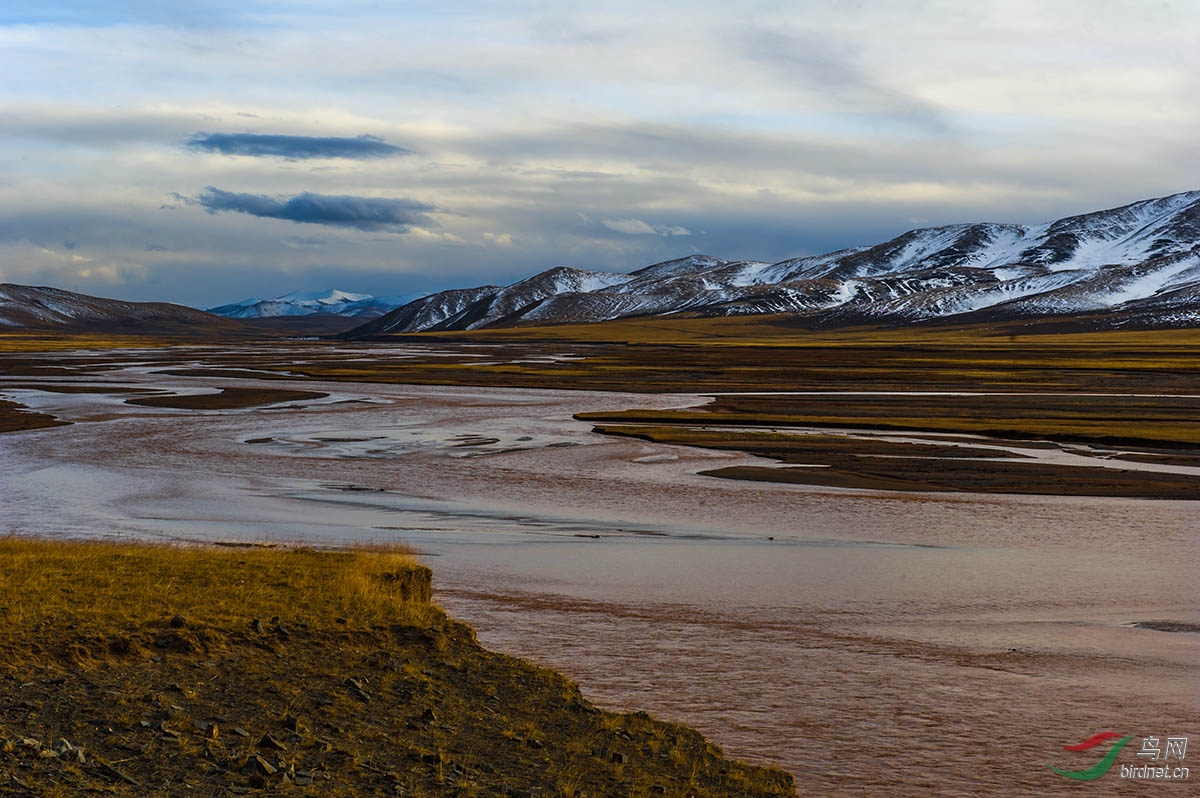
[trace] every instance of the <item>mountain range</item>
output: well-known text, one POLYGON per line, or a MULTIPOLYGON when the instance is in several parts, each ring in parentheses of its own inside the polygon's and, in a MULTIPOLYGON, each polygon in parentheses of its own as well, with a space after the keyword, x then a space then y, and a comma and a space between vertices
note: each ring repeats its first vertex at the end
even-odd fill
POLYGON ((880 244, 770 263, 694 255, 645 267, 628 274, 556 267, 510 285, 448 290, 417 299, 346 333, 348 338, 436 330, 470 330, 496 326, 596 322, 623 318, 668 315, 725 316, 776 313, 793 314, 813 327, 948 321, 1022 320, 1086 316, 1099 326, 1200 327, 1200 191, 1193 191, 1035 225, 980 223, 917 229, 880 244))
POLYGON ((594 322, 634 317, 787 314, 806 327, 940 323, 1063 321, 1077 327, 1200 328, 1200 190, 1033 225, 979 223, 917 229, 880 244, 769 263, 694 255, 649 266, 627 274, 556 267, 512 284, 449 290, 407 301, 408 297, 375 297, 338 291, 298 292, 269 300, 250 299, 206 311, 165 303, 139 303, 97 298, 53 288, 0 284, 0 327, 145 332, 333 335, 356 338, 435 330, 471 330, 489 327, 594 322))

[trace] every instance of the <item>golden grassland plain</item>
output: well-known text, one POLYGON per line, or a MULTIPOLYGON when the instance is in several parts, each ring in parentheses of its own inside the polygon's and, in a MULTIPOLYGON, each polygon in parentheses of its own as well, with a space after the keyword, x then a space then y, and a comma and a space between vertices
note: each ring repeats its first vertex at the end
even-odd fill
MULTIPOLYGON (((1200 376, 1200 330, 1051 333, 1036 327, 910 327, 905 329, 812 331, 794 328, 785 316, 717 319, 653 319, 594 324, 382 336, 375 342, 425 345, 445 350, 437 357, 389 357, 385 349, 369 356, 347 357, 341 342, 263 340, 229 345, 216 338, 208 344, 222 359, 203 369, 189 368, 180 373, 237 376, 236 369, 275 370, 280 380, 302 375, 316 379, 421 384, 452 384, 678 392, 814 390, 987 390, 1123 392, 1141 388, 1169 394, 1194 390, 1200 376), (549 360, 546 354, 567 354, 573 359, 549 360), (294 359, 302 348, 303 363, 294 359)), ((91 368, 104 369, 103 351, 130 347, 153 351, 164 368, 205 354, 184 344, 207 343, 193 339, 84 335, 47 336, 0 333, 5 374, 36 376, 71 376, 52 353, 86 349, 96 351, 91 368)), ((372 343, 354 344, 366 350, 372 343)))
POLYGON ((576 686, 554 672, 479 647, 470 628, 450 619, 430 601, 430 572, 402 550, 378 547, 331 551, 282 547, 181 547, 123 542, 58 542, 6 537, 0 545, 0 794, 62 796, 96 793, 124 795, 230 795, 262 790, 299 795, 771 796, 795 794, 788 773, 732 762, 692 730, 648 717, 599 711, 582 698, 576 686))

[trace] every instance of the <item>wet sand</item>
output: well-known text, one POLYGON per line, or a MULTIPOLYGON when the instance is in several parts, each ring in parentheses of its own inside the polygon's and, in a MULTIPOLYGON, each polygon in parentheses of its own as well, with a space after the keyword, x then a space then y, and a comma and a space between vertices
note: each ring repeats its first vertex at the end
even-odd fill
MULTIPOLYGON (((426 553, 440 603, 478 629, 482 643, 555 666, 581 682, 585 695, 611 707, 641 709, 695 726, 736 756, 785 766, 805 793, 1048 795, 1079 788, 1048 769, 1094 764, 1060 748, 1106 729, 1132 735, 1187 736, 1200 716, 1200 635, 1185 630, 1200 622, 1198 502, 1081 497, 886 493, 712 479, 697 471, 771 464, 742 454, 595 435, 574 413, 695 406, 701 397, 370 385, 275 379, 272 388, 330 393, 329 397, 281 407, 192 413, 125 405, 126 394, 10 393, 35 409, 85 424, 0 436, 0 484, 8 527, 27 534, 215 539, 408 542, 426 553)), ((136 366, 106 373, 111 384, 188 392, 212 386, 205 378, 155 374, 136 366)), ((1109 776, 1104 794, 1142 794, 1146 788, 1109 776)), ((221 380, 230 387, 264 387, 259 379, 221 380)))

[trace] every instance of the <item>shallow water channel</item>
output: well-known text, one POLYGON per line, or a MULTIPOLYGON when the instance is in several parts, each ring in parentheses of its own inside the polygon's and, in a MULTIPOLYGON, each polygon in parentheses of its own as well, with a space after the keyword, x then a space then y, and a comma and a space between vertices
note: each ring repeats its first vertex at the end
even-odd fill
MULTIPOLYGON (((609 708, 638 709, 695 726, 736 757, 781 765, 796 775, 800 793, 1047 795, 1079 788, 1047 768, 1086 769, 1100 757, 1061 749, 1101 731, 1175 738, 1200 729, 1200 635, 1138 628, 1140 621, 1200 622, 1200 502, 853 491, 712 479, 694 472, 727 465, 766 463, 747 456, 599 436, 570 416, 579 411, 698 405, 704 397, 471 388, 446 388, 223 378, 219 384, 328 391, 328 399, 245 411, 195 412, 125 405, 122 396, 3 389, 1 394, 79 424, 0 436, 0 493, 4 526, 14 532, 55 536, 133 536, 168 540, 401 541, 421 551, 435 571, 436 599, 454 615, 475 625, 484 644, 555 667, 579 681, 586 695, 609 708)), ((103 374, 107 384, 197 392, 214 380, 164 375, 133 364, 103 374)), ((1104 794, 1184 787, 1123 781, 1107 775, 1104 794)), ((1121 762, 1144 764, 1131 748, 1121 762)))

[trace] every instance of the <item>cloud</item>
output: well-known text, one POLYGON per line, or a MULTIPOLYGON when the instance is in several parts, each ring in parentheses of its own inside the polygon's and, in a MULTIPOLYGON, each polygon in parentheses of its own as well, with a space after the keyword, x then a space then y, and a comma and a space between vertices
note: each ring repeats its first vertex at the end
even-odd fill
POLYGON ((820 36, 802 32, 791 32, 747 26, 739 39, 743 56, 774 74, 803 107, 829 106, 842 111, 872 117, 879 117, 913 126, 928 133, 945 133, 951 128, 947 115, 935 104, 888 85, 887 81, 859 66, 846 50, 820 36))
POLYGON ((628 235, 690 236, 692 231, 680 226, 651 225, 643 221, 635 219, 622 219, 612 220, 606 219, 601 222, 605 228, 628 235))
POLYGON ((307 192, 282 200, 265 195, 229 192, 210 186, 204 192, 186 200, 191 204, 201 205, 210 213, 230 211, 266 218, 281 219, 299 223, 349 227, 365 230, 406 230, 434 225, 425 212, 437 210, 435 206, 405 198, 375 198, 344 195, 324 195, 307 192))
POLYGON ((643 221, 632 219, 606 220, 602 222, 605 227, 611 230, 631 235, 652 235, 656 234, 655 229, 643 221))
POLYGON ((186 144, 189 149, 219 153, 225 155, 239 155, 257 157, 279 157, 291 160, 326 158, 365 159, 388 157, 409 154, 410 150, 387 143, 378 137, 363 135, 354 138, 344 137, 322 137, 275 134, 225 133, 200 133, 195 134, 186 144))

